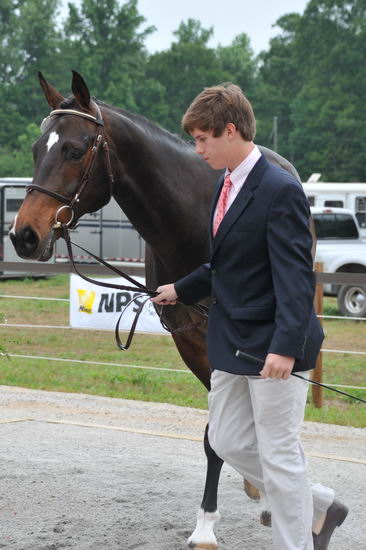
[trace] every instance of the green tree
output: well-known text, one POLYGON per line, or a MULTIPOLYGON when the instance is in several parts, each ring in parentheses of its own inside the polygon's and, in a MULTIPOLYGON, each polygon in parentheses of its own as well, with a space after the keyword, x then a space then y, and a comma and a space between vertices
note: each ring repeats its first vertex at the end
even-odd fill
POLYGON ((324 179, 335 181, 366 181, 366 170, 364 146, 366 138, 366 111, 364 98, 366 94, 366 0, 354 0, 347 2, 339 0, 311 0, 301 20, 296 39, 296 56, 305 75, 306 81, 292 104, 292 120, 294 124, 290 137, 299 168, 306 178, 311 172, 321 172, 324 179))
POLYGON ((280 34, 271 40, 269 50, 260 54, 258 61, 260 66, 256 83, 255 101, 253 103, 257 117, 257 141, 269 147, 274 147, 274 121, 276 116, 279 131, 278 150, 281 154, 293 160, 293 153, 291 149, 290 134, 292 129, 291 110, 291 104, 304 83, 301 68, 297 63, 295 53, 295 39, 301 15, 297 14, 289 14, 280 18, 275 24, 282 30, 280 34))
POLYGON ((16 144, 11 150, 5 149, 0 150, 0 171, 1 177, 9 177, 13 176, 22 177, 31 177, 33 172, 33 163, 31 145, 40 136, 40 130, 38 125, 34 123, 30 123, 25 129, 25 131, 18 138, 16 144))
POLYGON ((55 26, 56 15, 58 11, 59 0, 2 0, 0 7, 0 145, 15 146, 18 136, 23 132, 26 125, 32 121, 40 121, 43 116, 43 109, 39 101, 40 93, 37 77, 37 70, 46 70, 53 77, 59 72, 61 59, 60 52, 60 35, 55 26))
POLYGON ((57 26, 60 0, 2 0, 0 7, 0 151, 0 175, 9 174, 9 170, 15 170, 11 175, 20 175, 19 171, 31 173, 29 161, 31 146, 30 140, 27 148, 23 140, 31 137, 27 127, 31 122, 40 123, 48 109, 38 83, 37 72, 41 71, 65 95, 69 94, 71 69, 79 70, 85 77, 93 94, 116 105, 137 110, 136 96, 142 97, 141 105, 155 100, 161 93, 161 87, 151 80, 145 84, 144 72, 147 54, 143 42, 153 28, 137 31, 145 19, 137 11, 137 0, 130 0, 121 5, 115 0, 83 0, 81 8, 69 3, 69 14, 65 26, 57 26))
POLYGON ((303 15, 290 14, 281 18, 277 23, 281 30, 280 34, 271 41, 270 49, 261 56, 262 65, 258 79, 259 107, 259 117, 262 122, 261 135, 270 132, 274 115, 279 118, 279 152, 290 158, 295 164, 304 180, 313 172, 321 172, 323 179, 335 181, 366 181, 364 144, 366 136, 366 111, 364 101, 366 87, 366 0, 310 0, 303 15))
POLYGON ((176 38, 169 49, 152 55, 149 59, 146 72, 147 78, 151 78, 159 83, 163 92, 163 101, 168 107, 167 111, 161 113, 161 118, 156 120, 172 132, 181 133, 180 122, 183 114, 189 104, 198 93, 206 86, 210 86, 227 79, 227 73, 222 69, 220 61, 214 49, 208 47, 207 43, 213 33, 213 29, 204 29, 199 22, 189 18, 187 22, 182 22, 174 34, 176 38))
POLYGON ((71 67, 81 73, 88 83, 93 95, 117 106, 133 110, 137 110, 136 97, 144 79, 144 72, 147 54, 144 44, 145 38, 153 31, 155 27, 148 27, 141 31, 139 30, 145 19, 137 10, 137 0, 129 0, 122 5, 116 0, 82 0, 80 9, 70 1, 69 6, 69 14, 65 26, 65 44, 66 56, 71 67))
POLYGON ((243 91, 249 97, 255 94, 256 83, 257 63, 250 45, 249 37, 244 32, 234 38, 231 44, 227 46, 218 46, 217 51, 217 55, 222 69, 226 74, 229 80, 240 86, 243 91))
POLYGON ((2 0, 0 7, 0 176, 8 175, 27 176, 32 174, 31 161, 31 144, 34 132, 28 125, 32 122, 37 125, 44 117, 45 107, 37 79, 37 70, 47 71, 50 78, 56 78, 63 67, 60 42, 61 36, 56 24, 59 4, 59 0, 2 0))

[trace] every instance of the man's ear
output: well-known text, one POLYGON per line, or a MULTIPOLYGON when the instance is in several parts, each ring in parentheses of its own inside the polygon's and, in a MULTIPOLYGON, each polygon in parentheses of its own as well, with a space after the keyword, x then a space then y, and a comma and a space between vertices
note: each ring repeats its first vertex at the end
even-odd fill
POLYGON ((226 124, 226 126, 224 131, 226 132, 229 139, 234 138, 237 132, 237 129, 234 123, 230 122, 226 124))

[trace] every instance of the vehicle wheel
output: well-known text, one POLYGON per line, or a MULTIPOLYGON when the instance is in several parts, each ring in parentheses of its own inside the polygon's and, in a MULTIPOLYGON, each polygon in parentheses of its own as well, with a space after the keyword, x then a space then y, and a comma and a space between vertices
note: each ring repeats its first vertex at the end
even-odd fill
POLYGON ((340 287, 337 299, 339 308, 342 314, 346 316, 359 317, 366 317, 366 286, 356 285, 344 285, 340 287))

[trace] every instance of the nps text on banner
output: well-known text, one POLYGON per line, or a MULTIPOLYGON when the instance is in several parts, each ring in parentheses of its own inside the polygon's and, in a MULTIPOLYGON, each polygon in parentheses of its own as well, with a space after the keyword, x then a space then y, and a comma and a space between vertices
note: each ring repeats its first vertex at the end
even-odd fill
MULTIPOLYGON (((117 290, 101 287, 85 281, 77 275, 71 273, 70 278, 70 326, 74 328, 81 328, 103 330, 114 330, 119 317, 123 311, 123 315, 120 324, 120 330, 130 330, 138 307, 146 298, 146 294, 138 298, 139 292, 117 290), (135 302, 126 307, 134 297, 137 297, 135 302)), ((148 299, 139 318, 136 330, 142 332, 167 333, 161 324, 152 303, 148 299)), ((121 284, 121 278, 97 278, 96 280, 113 284, 121 284)), ((138 281, 144 284, 144 278, 136 277, 138 281)))

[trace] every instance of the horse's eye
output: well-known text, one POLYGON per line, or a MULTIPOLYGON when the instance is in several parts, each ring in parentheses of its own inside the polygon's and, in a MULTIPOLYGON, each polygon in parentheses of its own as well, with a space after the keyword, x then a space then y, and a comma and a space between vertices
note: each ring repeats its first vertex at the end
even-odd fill
POLYGON ((71 154, 71 157, 74 159, 79 159, 84 155, 84 151, 80 150, 73 150, 71 154))
POLYGON ((78 149, 70 149, 66 154, 66 159, 69 160, 69 159, 74 160, 78 160, 84 155, 85 151, 78 149))

